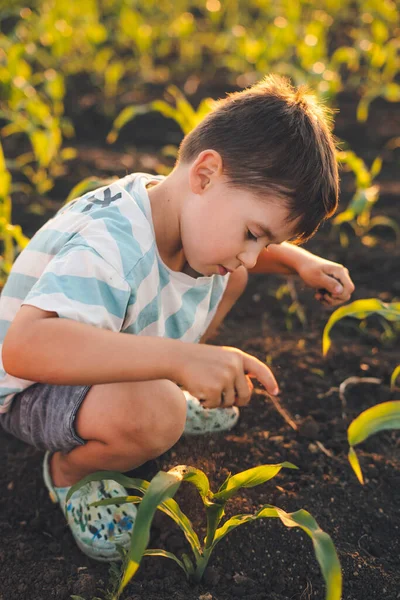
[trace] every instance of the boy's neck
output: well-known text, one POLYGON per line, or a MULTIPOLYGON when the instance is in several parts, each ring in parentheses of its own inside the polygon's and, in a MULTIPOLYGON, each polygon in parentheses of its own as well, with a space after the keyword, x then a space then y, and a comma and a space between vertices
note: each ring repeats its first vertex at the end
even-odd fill
POLYGON ((153 223, 158 251, 164 263, 172 270, 187 272, 187 268, 191 269, 187 264, 183 251, 180 232, 180 216, 182 199, 185 193, 186 180, 184 174, 180 169, 176 169, 162 181, 156 184, 149 182, 148 193, 151 207, 153 223))

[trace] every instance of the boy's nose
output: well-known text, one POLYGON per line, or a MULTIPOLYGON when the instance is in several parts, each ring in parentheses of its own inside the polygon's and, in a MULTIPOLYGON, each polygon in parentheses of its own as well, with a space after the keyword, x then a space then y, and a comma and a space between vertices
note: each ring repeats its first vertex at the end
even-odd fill
POLYGON ((252 269, 256 264, 258 256, 258 253, 250 252, 245 252, 238 255, 238 259, 240 260, 242 265, 247 269, 252 269))

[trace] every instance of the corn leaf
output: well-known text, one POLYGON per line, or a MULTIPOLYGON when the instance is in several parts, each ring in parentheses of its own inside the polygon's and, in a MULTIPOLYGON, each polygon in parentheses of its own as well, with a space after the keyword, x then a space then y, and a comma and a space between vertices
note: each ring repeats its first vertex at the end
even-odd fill
POLYGON ((388 217, 382 216, 376 216, 370 220, 369 224, 365 231, 365 233, 369 232, 373 228, 377 226, 387 227, 392 229, 395 233, 397 238, 400 234, 400 228, 395 220, 388 217))
POLYGON ((374 406, 362 412, 350 425, 348 429, 348 442, 350 446, 354 446, 362 442, 372 435, 384 430, 391 429, 400 429, 400 401, 389 401, 374 406))
POLYGON ((297 469, 297 467, 291 463, 287 462, 270 465, 263 465, 249 469, 226 479, 217 492, 212 496, 213 500, 222 500, 225 502, 231 498, 241 487, 249 488, 259 485, 269 480, 279 473, 282 468, 286 468, 297 469))
MULTIPOLYGON (((171 498, 160 504, 159 510, 166 514, 180 527, 191 547, 196 558, 201 554, 201 546, 197 535, 193 528, 191 523, 187 516, 182 512, 176 501, 171 498)), ((100 471, 86 477, 72 487, 67 494, 66 503, 73 493, 88 483, 93 481, 110 480, 116 481, 126 488, 130 488, 137 489, 144 493, 150 485, 148 481, 139 479, 130 478, 115 471, 100 471)), ((107 505, 122 503, 122 497, 101 500, 98 504, 107 505)), ((137 503, 136 497, 131 496, 127 496, 128 502, 137 503)), ((93 507, 97 504, 93 502, 93 507)))
POLYGON ((103 500, 99 500, 91 503, 89 506, 93 507, 104 506, 114 505, 128 503, 140 503, 142 499, 142 496, 135 496, 130 495, 126 496, 117 496, 110 498, 104 498, 103 500))
POLYGON ((163 549, 148 549, 144 552, 143 556, 160 556, 174 560, 182 569, 185 573, 187 576, 187 570, 183 562, 176 557, 173 553, 166 551, 163 549))
POLYGON ((371 298, 369 299, 357 300, 336 310, 330 317, 324 329, 322 339, 323 355, 325 356, 329 350, 331 343, 330 337, 329 335, 332 328, 338 321, 345 317, 350 317, 359 319, 363 319, 370 315, 375 313, 380 315, 390 321, 396 321, 400 320, 400 302, 385 303, 375 298, 371 298))
POLYGON ((400 365, 398 365, 394 370, 391 376, 390 383, 391 389, 393 390, 396 386, 396 381, 397 379, 400 375, 400 365))
POLYGON ((364 480, 361 468, 356 452, 355 452, 353 447, 350 447, 348 455, 348 459, 351 466, 359 481, 362 485, 364 484, 364 480))
POLYGON ((224 523, 224 525, 217 530, 214 540, 213 547, 226 535, 232 530, 238 526, 260 518, 279 518, 284 525, 288 527, 299 527, 311 537, 313 544, 316 557, 321 569, 327 587, 326 596, 326 600, 340 600, 342 589, 342 578, 340 565, 334 545, 329 535, 322 530, 310 513, 304 510, 300 510, 292 513, 288 513, 277 507, 270 505, 264 505, 255 515, 236 515, 224 523))
POLYGON ((154 514, 160 504, 174 495, 179 487, 182 479, 178 474, 159 472, 152 480, 140 504, 137 516, 132 531, 130 548, 128 552, 127 562, 123 576, 117 594, 121 594, 123 590, 134 575, 139 567, 141 560, 146 549, 150 538, 150 529, 154 514))
POLYGON ((74 186, 66 199, 65 204, 67 204, 71 201, 75 199, 80 197, 87 192, 94 190, 105 185, 106 185, 107 181, 103 179, 99 179, 95 177, 87 177, 74 186))
POLYGON ((180 465, 175 467, 168 472, 172 474, 177 474, 185 481, 191 482, 197 489, 204 503, 207 503, 210 495, 210 490, 209 481, 207 477, 204 472, 196 468, 184 465, 180 465))
POLYGON ((120 131, 126 124, 137 116, 141 115, 154 110, 151 105, 142 105, 138 106, 129 106, 124 108, 121 112, 116 118, 113 123, 112 128, 106 139, 107 143, 111 144, 115 142, 118 137, 120 131))
POLYGON ((387 429, 400 429, 400 401, 391 401, 382 403, 372 407, 361 413, 350 425, 348 429, 348 440, 350 447, 348 459, 352 468, 361 484, 365 483, 364 482, 362 471, 356 454, 353 447, 374 434, 387 429))
POLYGON ((149 486, 149 482, 139 479, 131 478, 116 471, 98 471, 87 476, 72 486, 68 492, 66 498, 66 503, 70 499, 72 495, 82 487, 88 483, 104 480, 113 480, 125 487, 137 489, 145 493, 149 486))

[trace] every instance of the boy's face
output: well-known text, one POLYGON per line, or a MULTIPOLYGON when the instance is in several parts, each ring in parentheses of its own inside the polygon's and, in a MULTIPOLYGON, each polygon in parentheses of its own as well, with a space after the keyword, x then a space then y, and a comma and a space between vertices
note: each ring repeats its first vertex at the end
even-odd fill
POLYGON ((294 223, 287 223, 288 210, 281 201, 275 200, 266 194, 265 201, 250 191, 229 186, 225 177, 209 168, 205 168, 190 173, 191 193, 182 207, 180 223, 183 249, 188 264, 197 272, 205 276, 216 274, 224 275, 242 265, 249 269, 255 266, 257 259, 263 248, 271 243, 280 243, 293 237, 294 223))

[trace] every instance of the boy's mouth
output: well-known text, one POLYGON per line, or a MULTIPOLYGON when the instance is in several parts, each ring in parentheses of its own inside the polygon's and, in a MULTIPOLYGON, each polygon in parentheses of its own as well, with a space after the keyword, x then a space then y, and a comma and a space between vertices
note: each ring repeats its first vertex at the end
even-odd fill
POLYGON ((219 273, 221 275, 225 275, 232 272, 231 270, 227 269, 221 265, 218 265, 219 273))

